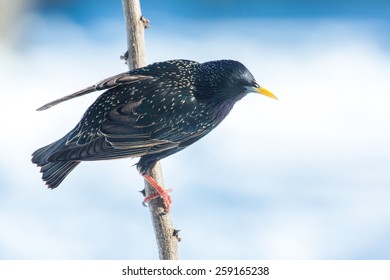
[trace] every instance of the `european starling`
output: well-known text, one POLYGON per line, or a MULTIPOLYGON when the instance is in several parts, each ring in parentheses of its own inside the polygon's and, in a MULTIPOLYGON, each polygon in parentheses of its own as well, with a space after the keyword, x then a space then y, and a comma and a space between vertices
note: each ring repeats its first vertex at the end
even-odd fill
POLYGON ((149 174, 149 170, 160 160, 181 150, 192 144, 213 130, 228 114, 236 102, 252 91, 277 99, 273 94, 258 85, 253 76, 245 66, 239 62, 231 60, 222 60, 203 63, 187 60, 173 60, 156 63, 111 77, 81 91, 49 103, 37 110, 43 110, 66 100, 98 90, 105 90, 87 110, 76 127, 59 140, 34 152, 31 161, 41 167, 42 178, 50 189, 56 188, 73 169, 82 161, 104 160, 131 157, 141 157, 136 165, 140 174, 154 186, 164 201, 168 211, 171 200, 166 190, 157 184, 149 174))

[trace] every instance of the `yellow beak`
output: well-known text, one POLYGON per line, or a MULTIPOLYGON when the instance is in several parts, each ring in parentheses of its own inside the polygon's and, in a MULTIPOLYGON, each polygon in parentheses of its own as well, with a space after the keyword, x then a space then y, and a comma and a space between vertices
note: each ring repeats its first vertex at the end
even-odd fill
POLYGON ((272 93, 266 89, 262 87, 259 87, 255 88, 255 90, 256 92, 264 95, 274 99, 277 100, 279 99, 272 93))

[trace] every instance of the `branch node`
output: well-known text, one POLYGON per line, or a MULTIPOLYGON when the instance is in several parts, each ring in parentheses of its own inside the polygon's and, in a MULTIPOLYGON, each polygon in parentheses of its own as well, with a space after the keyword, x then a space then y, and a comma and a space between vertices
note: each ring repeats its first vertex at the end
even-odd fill
POLYGON ((144 197, 146 196, 146 192, 145 187, 143 190, 139 191, 144 197))
POLYGON ((181 236, 180 238, 179 233, 181 230, 174 229, 173 232, 173 236, 177 238, 178 242, 182 241, 181 240, 181 236))
POLYGON ((129 53, 127 50, 125 53, 120 56, 120 59, 125 61, 125 63, 126 65, 129 57, 129 53))
POLYGON ((142 15, 140 19, 143 24, 144 28, 146 29, 151 28, 150 24, 149 26, 150 20, 147 19, 142 15))

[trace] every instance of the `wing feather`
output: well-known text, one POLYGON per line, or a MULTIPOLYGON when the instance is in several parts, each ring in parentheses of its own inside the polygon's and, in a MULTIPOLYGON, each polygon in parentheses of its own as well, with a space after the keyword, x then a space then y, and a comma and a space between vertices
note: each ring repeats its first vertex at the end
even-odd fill
POLYGON ((130 72, 126 72, 111 77, 103 80, 92 86, 90 86, 84 89, 50 102, 38 108, 37 111, 40 111, 48 109, 58 104, 68 100, 88 94, 97 91, 109 89, 113 88, 119 85, 130 84, 142 80, 154 78, 152 76, 140 75, 135 75, 130 72))
MULTIPOLYGON (((83 95, 93 91, 108 89, 89 108, 76 128, 70 132, 65 146, 50 156, 49 161, 79 161, 100 160, 130 157, 141 157, 147 155, 162 153, 172 154, 178 148, 182 149, 207 134, 207 130, 201 129, 195 126, 196 120, 190 114, 180 115, 162 111, 156 104, 163 104, 163 99, 171 98, 173 88, 170 88, 170 82, 158 79, 151 76, 132 74, 128 72, 111 77, 100 82, 91 87, 47 104, 41 108, 46 109, 63 101, 83 95), (133 87, 126 87, 136 82, 140 83, 133 87), (118 106, 110 100, 118 100, 118 106), (101 104, 107 104, 106 108, 100 108, 101 104), (97 115, 97 121, 94 120, 97 115)), ((198 104, 191 102, 175 103, 178 108, 170 108, 178 111, 193 112, 198 104)), ((194 100, 189 94, 186 98, 194 100)))

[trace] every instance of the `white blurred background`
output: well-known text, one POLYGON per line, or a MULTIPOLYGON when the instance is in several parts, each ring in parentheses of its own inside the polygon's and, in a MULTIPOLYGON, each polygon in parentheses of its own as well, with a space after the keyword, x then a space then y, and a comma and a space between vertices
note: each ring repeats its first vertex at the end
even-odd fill
MULTIPOLYGON (((147 62, 181 58, 205 61, 226 58, 239 60, 249 68, 260 84, 280 97, 278 102, 258 95, 251 95, 239 102, 225 121, 212 133, 186 150, 162 161, 166 186, 174 188, 171 214, 176 228, 181 229, 180 258, 185 259, 390 259, 390 83, 389 4, 378 1, 334 1, 318 4, 306 1, 211 1, 165 1, 164 5, 148 0, 142 2, 144 15, 151 20, 151 29, 146 30, 147 62)), ((60 138, 76 125, 83 113, 99 93, 66 102, 47 111, 39 112, 34 110, 47 102, 79 90, 107 77, 127 70, 127 66, 118 57, 127 49, 121 1, 22 1, 1 0, 0 5, 0 114, 1 119, 0 202, 0 259, 154 259, 158 257, 148 210, 141 206, 143 181, 133 166, 137 159, 81 163, 55 191, 46 189, 37 168, 29 161, 33 151, 60 138)))

